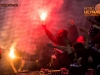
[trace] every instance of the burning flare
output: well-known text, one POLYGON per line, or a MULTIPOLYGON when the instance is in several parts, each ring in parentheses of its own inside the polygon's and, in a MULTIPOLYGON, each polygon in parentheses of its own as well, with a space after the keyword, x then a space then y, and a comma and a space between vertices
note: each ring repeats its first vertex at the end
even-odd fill
POLYGON ((12 59, 16 58, 14 51, 15 51, 15 44, 12 44, 11 48, 10 46, 10 50, 9 55, 11 59, 12 57, 12 59))
POLYGON ((44 21, 45 21, 45 20, 47 16, 47 12, 42 12, 40 16, 41 20, 44 21))

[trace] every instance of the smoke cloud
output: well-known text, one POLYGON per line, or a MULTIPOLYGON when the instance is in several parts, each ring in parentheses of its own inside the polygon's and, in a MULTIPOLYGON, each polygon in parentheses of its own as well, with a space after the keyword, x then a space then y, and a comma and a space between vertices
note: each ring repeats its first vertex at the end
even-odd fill
MULTIPOLYGON (((2 28, 1 35, 2 39, 1 40, 2 44, 1 44, 3 48, 7 49, 8 50, 10 49, 11 45, 11 44, 16 43, 16 50, 22 50, 20 51, 25 52, 32 55, 35 55, 39 53, 37 50, 39 50, 41 52, 43 48, 42 46, 45 46, 48 41, 49 41, 41 25, 42 25, 42 22, 40 18, 40 14, 44 11, 48 12, 47 13, 47 16, 46 23, 49 25, 50 25, 50 20, 51 22, 52 18, 56 18, 57 11, 59 11, 64 2, 63 0, 34 0, 26 1, 28 0, 20 1, 16 1, 18 2, 10 0, 8 2, 6 1, 1 1, 1 4, 5 3, 6 4, 18 4, 18 8, 17 6, 15 7, 3 7, 2 5, 1 9, 5 11, 7 11, 3 14, 6 16, 2 17, 3 19, 1 22, 5 21, 4 22, 3 24, 2 22, 2 28), (51 16, 52 15, 54 16, 51 16)), ((48 25, 48 29, 49 27, 48 25)))

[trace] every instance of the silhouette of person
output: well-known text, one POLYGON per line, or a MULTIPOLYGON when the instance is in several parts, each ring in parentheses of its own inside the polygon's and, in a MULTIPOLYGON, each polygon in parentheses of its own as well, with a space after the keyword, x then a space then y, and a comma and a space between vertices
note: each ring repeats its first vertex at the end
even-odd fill
MULTIPOLYGON (((70 43, 70 42, 68 38, 66 37, 68 37, 68 33, 67 30, 63 29, 62 29, 58 31, 56 36, 52 36, 54 35, 46 28, 46 25, 42 25, 44 29, 46 34, 51 41, 56 45, 64 46, 68 46, 66 45, 70 43)), ((55 55, 56 56, 54 64, 53 69, 59 69, 63 67, 68 68, 69 68, 70 64, 70 61, 68 57, 68 53, 66 52, 62 52, 62 50, 60 50, 56 49, 55 52, 54 56, 55 55)))

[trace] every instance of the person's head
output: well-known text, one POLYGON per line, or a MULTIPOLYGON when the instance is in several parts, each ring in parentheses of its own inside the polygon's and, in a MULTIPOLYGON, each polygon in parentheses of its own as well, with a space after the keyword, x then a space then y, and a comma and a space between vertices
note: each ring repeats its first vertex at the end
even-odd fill
POLYGON ((83 44, 85 44, 85 37, 80 35, 77 39, 77 42, 79 42, 83 44))
POLYGON ((73 48, 76 55, 77 59, 81 57, 82 56, 85 49, 84 45, 80 42, 76 42, 75 44, 74 42, 73 48))
POLYGON ((56 36, 58 43, 63 43, 66 38, 67 40, 68 34, 67 30, 63 29, 62 29, 58 31, 56 36))
POLYGON ((57 38, 61 37, 66 38, 67 38, 68 34, 67 30, 63 29, 62 29, 58 31, 57 34, 57 38))
POLYGON ((70 24, 72 25, 76 24, 74 22, 74 20, 70 20, 70 24))
POLYGON ((81 42, 77 42, 73 44, 73 47, 75 51, 79 49, 84 49, 85 48, 83 44, 81 42))

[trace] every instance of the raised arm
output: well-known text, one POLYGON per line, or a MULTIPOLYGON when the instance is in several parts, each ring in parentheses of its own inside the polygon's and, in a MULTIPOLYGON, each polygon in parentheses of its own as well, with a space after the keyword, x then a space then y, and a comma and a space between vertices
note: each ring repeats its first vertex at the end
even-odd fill
POLYGON ((69 54, 73 52, 73 51, 69 44, 66 46, 55 46, 51 44, 48 44, 49 47, 55 48, 59 49, 63 51, 67 51, 68 53, 69 54))
POLYGON ((56 37, 53 36, 51 32, 47 29, 45 25, 42 25, 44 29, 46 34, 50 40, 56 44, 57 44, 57 42, 56 37))
POLYGON ((85 48, 88 49, 89 48, 89 44, 90 38, 88 34, 88 32, 89 30, 85 28, 80 27, 80 31, 84 32, 85 33, 84 38, 85 36, 85 48))
POLYGON ((89 18, 86 19, 93 24, 94 26, 94 24, 98 26, 100 26, 100 24, 95 20, 93 20, 89 18))
POLYGON ((100 26, 94 25, 93 26, 93 27, 100 30, 100 26))

